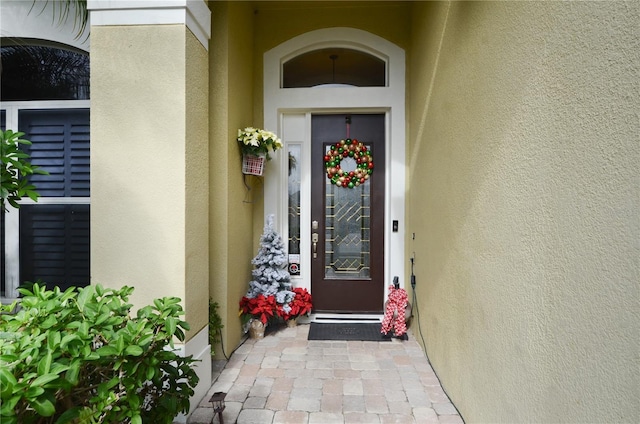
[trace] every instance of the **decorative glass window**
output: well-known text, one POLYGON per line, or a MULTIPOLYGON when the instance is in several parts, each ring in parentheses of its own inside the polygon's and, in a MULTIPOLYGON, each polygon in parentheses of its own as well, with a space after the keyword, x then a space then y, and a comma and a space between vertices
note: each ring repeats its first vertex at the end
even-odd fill
POLYGON ((301 238, 300 221, 300 205, 301 199, 300 195, 301 185, 301 170, 299 165, 301 160, 301 144, 292 144, 288 146, 288 242, 289 264, 289 271, 291 275, 300 275, 300 242, 301 238))
POLYGON ((324 48, 304 53, 291 59, 283 64, 282 72, 283 76, 282 80, 283 88, 298 88, 334 85, 339 86, 372 87, 385 87, 387 82, 385 61, 375 56, 358 50, 343 48, 324 48))

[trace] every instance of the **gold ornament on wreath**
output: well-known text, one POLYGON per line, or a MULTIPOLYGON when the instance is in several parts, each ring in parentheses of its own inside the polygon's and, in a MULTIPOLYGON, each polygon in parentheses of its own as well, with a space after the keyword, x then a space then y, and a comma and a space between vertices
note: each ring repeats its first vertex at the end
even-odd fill
POLYGON ((324 157, 324 162, 328 179, 330 179, 332 184, 340 187, 353 188, 365 183, 370 177, 373 171, 374 165, 371 151, 361 142, 355 139, 346 138, 337 143, 331 145, 324 157), (342 169, 340 165, 342 160, 348 157, 352 158, 356 163, 356 168, 352 171, 346 171, 342 169))

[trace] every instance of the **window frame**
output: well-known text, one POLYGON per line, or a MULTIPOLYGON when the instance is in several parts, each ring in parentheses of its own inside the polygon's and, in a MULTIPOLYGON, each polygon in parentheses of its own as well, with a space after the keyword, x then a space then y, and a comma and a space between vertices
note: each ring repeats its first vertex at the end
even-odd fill
MULTIPOLYGON (((20 228, 19 210, 9 206, 5 216, 5 257, 0 259, 5 260, 5 295, 0 299, 1 303, 10 303, 18 297, 17 289, 20 284, 20 248, 19 244, 20 228)), ((11 129, 15 131, 20 131, 18 119, 20 110, 47 110, 82 109, 90 110, 90 100, 35 100, 33 101, 22 101, 2 102, 0 109, 5 111, 6 117, 5 124, 7 129, 11 129)), ((91 197, 40 197, 37 202, 27 198, 19 201, 19 205, 36 204, 60 205, 69 204, 91 204, 91 197)))

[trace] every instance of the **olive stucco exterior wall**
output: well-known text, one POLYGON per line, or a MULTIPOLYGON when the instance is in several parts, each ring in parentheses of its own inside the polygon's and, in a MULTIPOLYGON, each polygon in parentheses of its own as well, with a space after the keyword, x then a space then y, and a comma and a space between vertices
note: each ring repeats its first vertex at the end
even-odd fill
MULTIPOLYGON (((246 23, 254 15, 249 2, 211 2, 212 20, 212 39, 210 51, 210 94, 211 114, 210 137, 210 183, 211 187, 210 212, 210 274, 211 298, 220 304, 220 314, 224 321, 223 340, 229 354, 240 341, 242 334, 238 311, 240 298, 244 295, 251 277, 251 259, 254 255, 253 230, 253 210, 260 198, 259 179, 252 177, 243 178, 241 171, 241 158, 239 149, 235 140, 238 128, 260 124, 253 121, 253 91, 252 80, 253 70, 252 53, 253 37, 252 26, 246 23), (255 188, 249 191, 245 182, 255 188)), ((213 346, 216 356, 222 358, 222 346, 213 346)))
POLYGON ((91 283, 118 288, 125 284, 136 287, 131 300, 136 307, 152 304, 154 299, 167 296, 181 298, 189 327, 184 344, 178 346, 184 355, 192 355, 200 361, 195 369, 200 379, 193 398, 198 402, 208 391, 211 381, 210 349, 208 342, 209 256, 208 218, 209 194, 208 161, 209 144, 208 51, 184 24, 164 25, 92 25, 91 82, 92 193, 91 234, 91 283))
POLYGON ((91 117, 92 143, 91 163, 92 167, 92 282, 117 287, 126 284, 137 287, 131 300, 137 305, 151 304, 154 297, 175 296, 183 299, 187 319, 191 326, 188 338, 206 326, 208 303, 208 239, 206 235, 207 219, 208 179, 206 175, 208 150, 208 105, 206 77, 199 77, 207 70, 207 53, 184 25, 140 26, 93 26, 91 35, 92 109, 91 117))
POLYGON ((635 2, 417 2, 412 9, 412 20, 409 163, 408 230, 416 238, 406 249, 414 254, 420 322, 429 357, 446 390, 467 422, 640 422, 640 396, 638 279, 640 226, 638 218, 640 149, 638 121, 639 7, 635 2))

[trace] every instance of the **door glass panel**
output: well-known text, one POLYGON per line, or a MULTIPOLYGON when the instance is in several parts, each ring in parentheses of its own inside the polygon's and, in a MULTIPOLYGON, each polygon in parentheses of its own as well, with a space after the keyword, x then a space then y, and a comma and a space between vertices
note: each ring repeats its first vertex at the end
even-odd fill
MULTIPOLYGON (((361 184, 355 188, 340 187, 332 184, 330 179, 325 178, 325 279, 369 279, 370 272, 370 183, 361 184)), ((341 163, 342 170, 349 171, 356 168, 355 161, 351 158, 344 158, 341 163)), ((328 145, 325 152, 329 149, 328 145)))
POLYGON ((301 154, 301 146, 298 144, 288 146, 288 233, 289 271, 291 275, 300 275, 300 240, 301 236, 300 229, 300 199, 301 177, 301 171, 299 166, 301 154))

